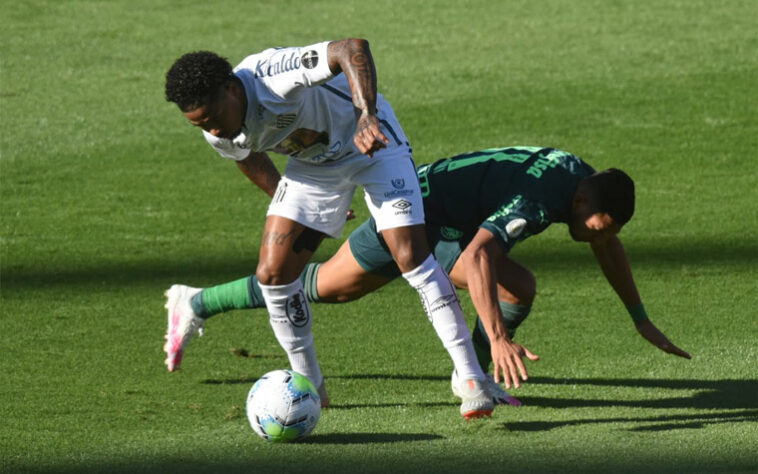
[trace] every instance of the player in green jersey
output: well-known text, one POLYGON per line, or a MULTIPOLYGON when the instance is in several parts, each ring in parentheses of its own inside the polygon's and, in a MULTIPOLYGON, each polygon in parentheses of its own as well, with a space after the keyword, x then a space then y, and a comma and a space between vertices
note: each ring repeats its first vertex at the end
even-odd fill
MULTIPOLYGON (((634 213, 634 184, 626 174, 616 168, 598 172, 573 154, 551 148, 529 147, 508 147, 464 154, 417 167, 423 197, 428 241, 437 259, 458 288, 468 289, 478 314, 473 338, 481 364, 486 371, 492 362, 494 376, 489 388, 498 403, 519 404, 498 386, 501 376, 506 388, 519 387, 519 374, 526 381, 528 374, 521 358, 538 359, 529 350, 511 341, 517 328, 529 314, 536 292, 536 280, 531 272, 507 255, 516 243, 541 232, 554 222, 566 223, 572 239, 589 243, 605 276, 631 315, 637 330, 643 337, 663 351, 686 358, 691 356, 670 342, 649 319, 639 296, 624 249, 617 235, 634 213)), ((386 284, 401 274, 370 218, 354 231, 334 256, 324 263, 308 265, 302 276, 307 296, 313 301, 340 303, 354 300, 386 284)), ((187 304, 200 320, 230 309, 265 307, 255 275, 201 291, 187 304)))

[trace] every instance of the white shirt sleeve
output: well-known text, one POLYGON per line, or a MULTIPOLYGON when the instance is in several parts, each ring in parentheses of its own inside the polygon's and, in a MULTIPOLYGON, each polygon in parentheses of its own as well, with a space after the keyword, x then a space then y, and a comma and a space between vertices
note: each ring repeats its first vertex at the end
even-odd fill
POLYGON ((250 149, 242 147, 237 145, 234 140, 219 138, 203 130, 203 134, 206 140, 223 158, 230 159, 237 161, 243 161, 250 153, 250 149))
POLYGON ((261 81, 269 91, 283 99, 290 99, 297 95, 304 88, 318 85, 325 82, 334 77, 329 67, 327 59, 327 46, 331 42, 327 41, 308 46, 270 49, 248 57, 234 69, 246 68, 252 71, 257 79, 261 81))

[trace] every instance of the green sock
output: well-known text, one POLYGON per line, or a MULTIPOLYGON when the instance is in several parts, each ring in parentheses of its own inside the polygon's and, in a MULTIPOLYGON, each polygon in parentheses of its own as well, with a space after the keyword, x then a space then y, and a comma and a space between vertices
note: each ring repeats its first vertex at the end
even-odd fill
MULTIPOLYGON (((193 310, 199 317, 206 319, 214 315, 234 309, 265 308, 265 302, 256 275, 251 276, 205 289, 194 295, 190 302, 193 310)), ((309 263, 299 277, 303 280, 307 298, 314 303, 319 301, 317 290, 317 274, 320 263, 309 263)))
POLYGON ((251 280, 255 278, 255 275, 212 287, 206 288, 193 296, 190 303, 194 312, 200 317, 206 319, 214 315, 230 310, 252 308, 261 306, 254 306, 254 303, 260 304, 263 300, 259 287, 258 289, 259 301, 256 301, 255 292, 250 290, 258 285, 253 285, 251 280))
MULTIPOLYGON (((500 300, 499 304, 503 317, 503 321, 511 339, 515 337, 516 330, 529 314, 531 309, 531 305, 528 306, 511 304, 500 300)), ((472 340, 479 363, 485 373, 489 371, 489 367, 491 363, 491 348, 489 340, 480 318, 477 318, 472 336, 472 340)))

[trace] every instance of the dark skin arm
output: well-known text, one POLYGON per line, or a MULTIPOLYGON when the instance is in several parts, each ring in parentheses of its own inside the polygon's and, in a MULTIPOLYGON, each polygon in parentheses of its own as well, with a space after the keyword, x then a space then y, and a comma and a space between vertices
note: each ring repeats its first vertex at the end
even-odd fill
MULTIPOLYGON (((621 241, 614 235, 591 240, 590 244, 597 260, 607 280, 627 308, 640 304, 641 300, 632 275, 628 259, 621 241)), ((635 323, 636 328, 641 336, 663 351, 681 357, 691 359, 690 355, 670 342, 667 337, 648 319, 635 323)))
POLYGON ((333 74, 344 73, 350 85, 353 103, 358 117, 354 142, 360 152, 372 157, 375 152, 386 147, 390 140, 381 132, 376 114, 377 85, 376 72, 368 41, 354 38, 331 42, 328 46, 327 55, 328 64, 333 74))
POLYGON ((272 198, 274 194, 278 183, 281 177, 279 172, 269 157, 265 152, 251 152, 244 160, 235 162, 243 174, 272 198))

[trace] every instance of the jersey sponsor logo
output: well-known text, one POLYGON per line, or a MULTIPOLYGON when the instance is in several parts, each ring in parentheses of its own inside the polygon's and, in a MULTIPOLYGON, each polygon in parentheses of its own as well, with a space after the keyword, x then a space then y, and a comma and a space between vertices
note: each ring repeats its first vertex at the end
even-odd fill
POLYGON ((271 77, 276 75, 294 70, 299 69, 301 65, 301 59, 295 51, 288 54, 286 52, 277 56, 276 54, 269 58, 260 60, 256 63, 254 75, 256 78, 265 77, 271 77))
POLYGON ((297 327, 303 327, 309 322, 310 316, 309 308, 306 302, 303 290, 299 290, 298 292, 288 298, 286 304, 286 315, 291 324, 297 327))
POLYGON ((301 60, 302 63, 305 68, 310 69, 315 68, 318 64, 319 59, 318 54, 315 50, 310 50, 302 55, 301 60))
POLYGON ((507 234, 509 238, 513 239, 518 237, 522 233, 525 228, 527 224, 526 220, 522 218, 518 218, 510 221, 506 225, 505 229, 507 234))
POLYGON ((330 140, 328 132, 319 132, 308 129, 297 129, 272 149, 277 153, 291 156, 294 158, 318 163, 332 159, 338 155, 343 150, 342 142, 338 140, 334 143, 330 145, 330 140))

